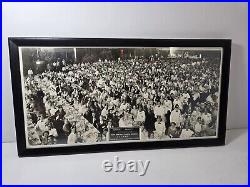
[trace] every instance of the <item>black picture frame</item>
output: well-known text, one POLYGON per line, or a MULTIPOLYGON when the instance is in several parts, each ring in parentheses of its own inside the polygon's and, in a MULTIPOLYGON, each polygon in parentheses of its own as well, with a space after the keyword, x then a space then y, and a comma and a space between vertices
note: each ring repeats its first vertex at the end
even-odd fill
POLYGON ((206 146, 219 146, 225 144, 227 110, 229 78, 230 65, 231 47, 231 39, 129 39, 107 38, 54 38, 10 37, 9 39, 8 37, 12 85, 15 119, 16 135, 18 154, 20 157, 27 156, 57 155, 62 154, 66 154, 89 153, 94 152, 117 151, 133 150, 142 149, 151 149, 176 148, 206 146), (19 54, 18 48, 25 46, 61 46, 65 47, 69 46, 90 47, 92 46, 97 47, 142 47, 219 47, 223 48, 222 70, 221 75, 221 84, 220 99, 218 135, 217 138, 207 139, 196 139, 172 141, 134 142, 128 143, 115 143, 88 145, 58 147, 54 147, 34 149, 27 149, 26 146, 24 120, 24 115, 20 69, 19 54))

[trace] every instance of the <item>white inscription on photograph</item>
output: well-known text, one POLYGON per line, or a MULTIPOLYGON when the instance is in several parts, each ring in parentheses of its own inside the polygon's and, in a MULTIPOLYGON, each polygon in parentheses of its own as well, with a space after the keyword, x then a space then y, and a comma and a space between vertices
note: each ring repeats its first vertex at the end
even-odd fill
POLYGON ((220 88, 221 64, 223 52, 221 48, 201 48, 197 47, 183 48, 170 47, 166 48, 133 48, 123 47, 111 48, 105 47, 99 48, 87 47, 19 47, 20 68, 22 79, 23 99, 27 148, 52 147, 108 143, 117 143, 155 141, 164 141, 209 138, 216 138, 218 134, 218 117, 220 88))

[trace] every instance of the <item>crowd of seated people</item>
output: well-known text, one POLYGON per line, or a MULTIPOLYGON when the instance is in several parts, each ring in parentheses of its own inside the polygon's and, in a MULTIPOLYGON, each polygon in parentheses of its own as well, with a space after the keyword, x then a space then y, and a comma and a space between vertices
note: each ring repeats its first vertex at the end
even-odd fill
POLYGON ((219 62, 214 62, 210 58, 196 59, 180 58, 151 61, 142 58, 117 61, 110 61, 106 60, 94 62, 86 62, 70 64, 63 59, 48 66, 44 73, 34 74, 30 69, 25 80, 25 97, 27 113, 27 126, 28 140, 30 145, 42 145, 88 143, 107 141, 109 128, 128 127, 137 127, 141 128, 141 139, 146 140, 153 139, 158 140, 176 138, 187 139, 193 137, 215 136, 217 127, 217 119, 219 95, 219 86, 220 66, 219 62))

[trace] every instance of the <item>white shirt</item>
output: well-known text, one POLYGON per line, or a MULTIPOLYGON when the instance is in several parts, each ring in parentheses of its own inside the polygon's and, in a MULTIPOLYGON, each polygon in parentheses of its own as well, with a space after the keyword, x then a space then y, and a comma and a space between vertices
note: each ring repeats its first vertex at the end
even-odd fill
POLYGON ((182 119, 181 115, 180 110, 175 111, 177 110, 173 110, 171 113, 170 118, 170 122, 172 122, 176 123, 177 126, 179 126, 181 121, 182 121, 182 119))
POLYGON ((202 114, 201 118, 204 120, 206 126, 207 125, 210 123, 211 123, 212 119, 212 117, 210 113, 206 113, 208 114, 202 114))
POLYGON ((193 96, 193 100, 195 101, 196 100, 200 97, 200 94, 199 93, 195 93, 193 96))
POLYGON ((154 112, 155 116, 164 116, 165 112, 164 107, 162 106, 155 106, 154 108, 154 112))
POLYGON ((123 119, 122 117, 119 121, 119 127, 128 127, 129 126, 128 121, 123 119))
POLYGON ((135 119, 137 116, 138 110, 137 109, 133 109, 132 108, 131 113, 135 119))
POLYGON ((114 101, 113 99, 113 104, 117 106, 119 105, 119 99, 115 99, 114 101))
POLYGON ((122 111, 122 110, 126 110, 127 108, 127 103, 124 104, 123 102, 120 106, 119 110, 122 111))
POLYGON ((146 121, 145 120, 145 112, 143 111, 138 111, 137 113, 137 117, 135 121, 142 122, 146 121))
POLYGON ((54 127, 53 129, 49 130, 49 135, 51 135, 55 137, 59 136, 58 135, 57 131, 54 127))
POLYGON ((155 128, 158 134, 159 133, 164 133, 165 131, 165 124, 162 120, 161 122, 155 122, 155 128))
POLYGON ((53 107, 50 109, 50 112, 52 116, 55 115, 55 114, 57 110, 53 107))
POLYGON ((70 135, 68 137, 67 144, 75 144, 77 139, 77 138, 76 134, 72 133, 70 133, 70 135))
POLYGON ((47 126, 46 125, 45 121, 43 121, 39 120, 37 123, 37 127, 43 132, 48 130, 47 126))
POLYGON ((191 117, 195 119, 196 120, 200 115, 201 117, 201 112, 199 111, 194 110, 191 115, 191 117))
POLYGON ((166 111, 164 112, 167 113, 167 111, 172 111, 172 104, 171 100, 167 100, 164 102, 165 108, 166 111))
POLYGON ((101 115, 107 117, 108 112, 109 111, 104 108, 101 113, 101 115))
POLYGON ((200 123, 196 123, 194 127, 195 132, 199 132, 197 133, 201 132, 202 128, 202 125, 200 123))
POLYGON ((188 129, 182 129, 180 136, 180 138, 185 139, 187 139, 191 137, 194 133, 192 130, 188 129))
POLYGON ((79 113, 83 115, 85 114, 88 109, 87 109, 86 105, 81 106, 81 104, 79 108, 79 113))
POLYGON ((97 87, 102 87, 104 83, 104 80, 103 79, 99 79, 97 82, 97 87))
POLYGON ((207 101, 213 104, 214 102, 211 96, 212 95, 209 95, 206 100, 207 101))
POLYGON ((145 99, 148 99, 149 95, 147 92, 142 94, 145 99))

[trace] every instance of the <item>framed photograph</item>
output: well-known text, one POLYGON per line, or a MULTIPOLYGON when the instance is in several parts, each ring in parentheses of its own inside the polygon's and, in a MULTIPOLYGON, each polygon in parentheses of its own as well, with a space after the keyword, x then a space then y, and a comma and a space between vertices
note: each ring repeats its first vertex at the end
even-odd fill
POLYGON ((119 151, 137 149, 150 149, 203 146, 216 146, 225 144, 226 122, 231 47, 231 40, 227 39, 109 39, 51 38, 9 38, 10 60, 14 106, 17 146, 19 156, 32 156, 112 151, 119 151))

